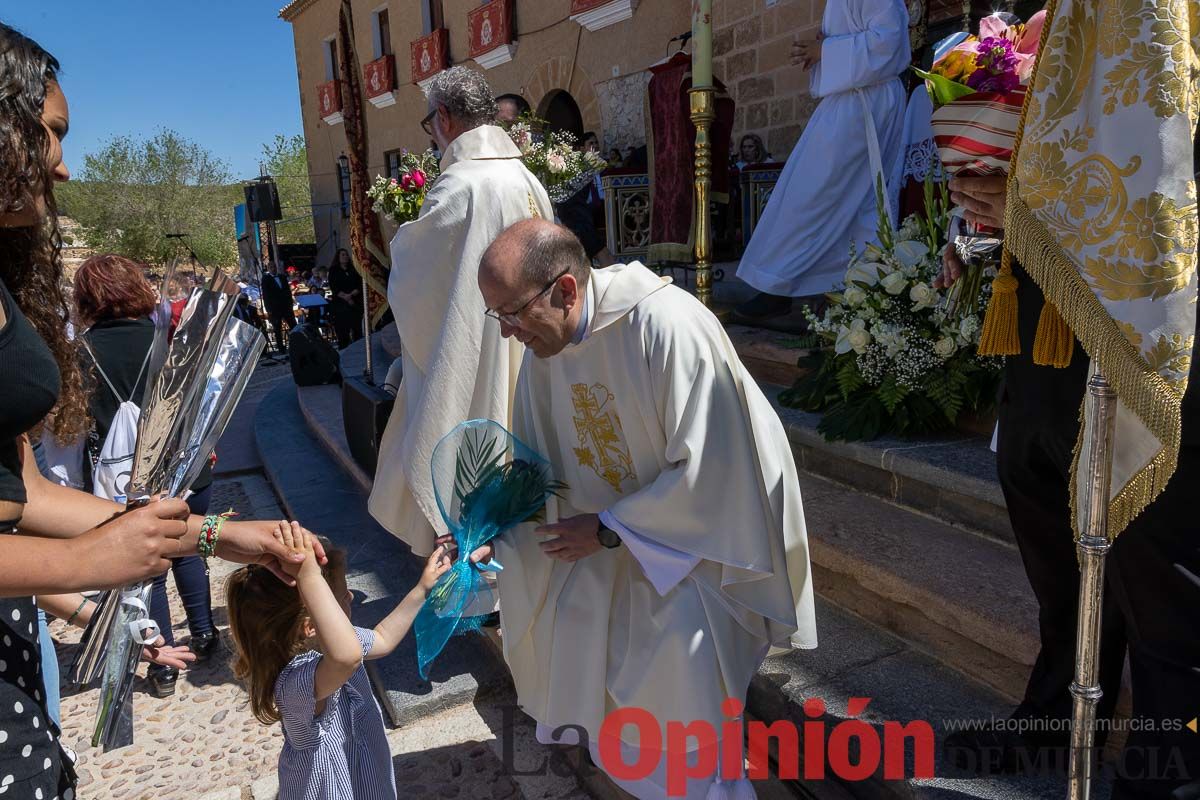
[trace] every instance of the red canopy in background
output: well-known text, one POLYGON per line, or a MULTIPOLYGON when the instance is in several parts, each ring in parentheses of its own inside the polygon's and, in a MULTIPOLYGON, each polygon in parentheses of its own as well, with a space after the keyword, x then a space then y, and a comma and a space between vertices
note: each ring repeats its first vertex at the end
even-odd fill
MULTIPOLYGON (((695 242, 694 193, 693 185, 696 129, 690 118, 691 59, 689 54, 681 52, 651 68, 652 76, 647 91, 647 143, 652 200, 650 243, 648 261, 692 263, 695 242)), ((716 119, 710 130, 712 169, 712 199, 717 202, 728 203, 730 184, 729 171, 726 167, 731 144, 735 104, 720 81, 714 80, 716 91, 716 119)))

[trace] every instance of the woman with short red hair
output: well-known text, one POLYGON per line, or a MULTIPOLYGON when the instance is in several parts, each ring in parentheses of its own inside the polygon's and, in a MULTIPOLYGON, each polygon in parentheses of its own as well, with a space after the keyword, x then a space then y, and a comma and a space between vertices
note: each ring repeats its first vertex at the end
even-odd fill
MULTIPOLYGON (((106 254, 89 257, 76 272, 74 287, 75 315, 82 329, 83 366, 96 374, 89 409, 94 425, 89 449, 98 454, 121 403, 130 400, 140 406, 146 388, 148 355, 153 342, 155 326, 151 316, 157 305, 155 291, 145 276, 145 266, 119 255, 106 254)), ((185 608, 191 633, 190 647, 199 662, 209 657, 218 642, 212 619, 210 588, 203 561, 198 555, 171 559, 171 570, 185 608)), ((158 624, 167 647, 174 647, 165 572, 154 580, 149 613, 158 624)), ((153 695, 164 697, 174 693, 178 674, 177 667, 155 662, 147 673, 153 695)), ((192 513, 206 515, 212 484, 211 465, 207 465, 191 488, 193 494, 186 500, 192 513)), ((90 463, 84 463, 85 476, 90 490, 90 463)))

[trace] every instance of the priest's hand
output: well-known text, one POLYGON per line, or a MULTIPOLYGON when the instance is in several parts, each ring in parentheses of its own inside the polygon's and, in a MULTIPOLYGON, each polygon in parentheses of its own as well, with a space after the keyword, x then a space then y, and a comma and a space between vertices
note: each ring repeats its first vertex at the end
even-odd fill
POLYGON ((599 516, 595 514, 584 514, 561 520, 557 523, 539 526, 533 533, 542 536, 556 536, 556 538, 541 542, 539 546, 548 557, 570 563, 574 562, 591 555, 604 548, 597 537, 600 525, 599 516))
POLYGON ((951 201, 964 209, 964 219, 969 222, 1003 230, 1007 184, 1007 175, 999 175, 952 178, 949 185, 951 201))
POLYGON ((819 62, 821 57, 821 50, 822 34, 818 33, 815 38, 802 39, 799 35, 794 38, 791 50, 791 65, 801 65, 805 68, 809 68, 819 62))

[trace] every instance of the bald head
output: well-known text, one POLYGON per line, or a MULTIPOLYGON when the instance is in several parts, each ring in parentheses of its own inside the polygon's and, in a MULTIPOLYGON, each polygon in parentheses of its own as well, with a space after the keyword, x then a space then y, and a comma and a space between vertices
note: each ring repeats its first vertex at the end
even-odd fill
POLYGON ((486 305, 500 321, 502 336, 515 336, 539 357, 549 357, 559 352, 572 340, 581 315, 583 294, 590 276, 590 262, 579 240, 566 228, 542 219, 530 219, 515 224, 504 231, 484 252, 479 268, 478 283, 486 305))
POLYGON ((581 287, 586 286, 590 273, 590 262, 579 240, 569 229, 547 220, 536 218, 521 221, 507 228, 482 255, 479 280, 516 290, 533 287, 540 287, 565 271, 574 276, 581 287))

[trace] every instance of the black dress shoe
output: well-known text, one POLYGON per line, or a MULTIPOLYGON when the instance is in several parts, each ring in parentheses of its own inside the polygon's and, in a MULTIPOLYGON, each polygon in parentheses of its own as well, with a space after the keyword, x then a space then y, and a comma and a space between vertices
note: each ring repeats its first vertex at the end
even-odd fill
POLYGON ((786 315, 792 311, 792 297, 774 295, 763 292, 758 294, 748 301, 738 306, 735 310, 736 315, 752 320, 763 320, 786 315))
POLYGON ((147 677, 150 687, 150 693, 157 698, 165 698, 171 696, 175 693, 178 676, 178 670, 173 667, 152 664, 148 670, 147 677))
POLYGON ((195 663, 202 663, 208 660, 212 655, 218 646, 220 639, 218 631, 215 628, 210 631, 192 636, 189 642, 189 648, 196 657, 195 663))

